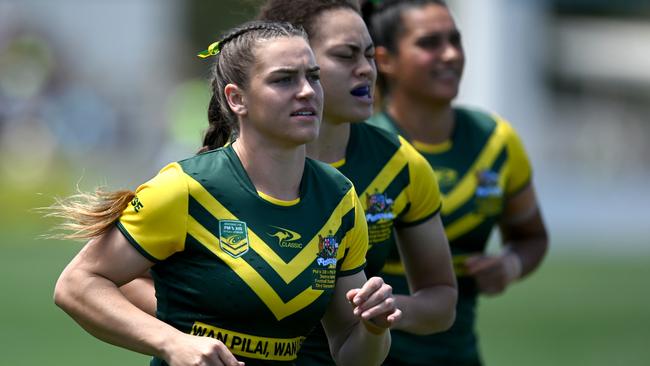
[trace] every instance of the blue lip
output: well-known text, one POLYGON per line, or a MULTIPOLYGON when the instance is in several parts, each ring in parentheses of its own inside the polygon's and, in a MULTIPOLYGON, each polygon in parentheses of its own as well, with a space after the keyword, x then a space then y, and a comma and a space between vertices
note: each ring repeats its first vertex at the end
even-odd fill
POLYGON ((351 94, 355 96, 368 96, 370 91, 370 88, 367 86, 362 87, 356 88, 351 91, 351 94))

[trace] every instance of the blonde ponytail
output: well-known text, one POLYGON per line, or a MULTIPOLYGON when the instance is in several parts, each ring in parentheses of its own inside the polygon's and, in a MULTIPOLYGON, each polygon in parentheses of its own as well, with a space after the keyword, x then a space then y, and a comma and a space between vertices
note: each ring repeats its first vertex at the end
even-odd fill
POLYGON ((135 192, 128 190, 121 190, 108 192, 98 188, 92 193, 80 192, 64 199, 56 198, 56 203, 49 207, 41 209, 47 217, 61 218, 65 221, 54 228, 55 234, 48 236, 52 238, 61 239, 88 240, 99 237, 108 231, 120 217, 122 212, 135 197, 135 192))

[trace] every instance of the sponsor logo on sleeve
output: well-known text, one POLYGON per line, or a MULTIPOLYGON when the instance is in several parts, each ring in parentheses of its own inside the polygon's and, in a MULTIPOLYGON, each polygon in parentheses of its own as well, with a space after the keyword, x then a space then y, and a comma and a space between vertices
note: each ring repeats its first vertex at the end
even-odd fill
POLYGON ((141 202, 137 196, 135 196, 130 203, 136 213, 138 213, 144 206, 141 202))

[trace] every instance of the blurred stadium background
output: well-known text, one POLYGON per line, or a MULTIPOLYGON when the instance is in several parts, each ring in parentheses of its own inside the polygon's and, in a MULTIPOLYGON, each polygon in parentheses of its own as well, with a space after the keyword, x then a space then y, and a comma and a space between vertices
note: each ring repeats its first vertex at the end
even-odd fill
MULTIPOLYGON (((488 365, 650 365, 650 217, 650 143, 650 3, 645 0, 608 1, 604 0, 449 0, 464 36, 468 60, 460 102, 499 112, 513 123, 524 139, 535 168, 535 180, 553 242, 547 261, 530 279, 509 290, 506 296, 481 300, 479 329, 488 365)), ((0 213, 0 365, 145 365, 148 358, 98 342, 54 306, 50 296, 57 276, 81 244, 39 239, 53 223, 40 217, 32 208, 52 204, 52 198, 102 185, 111 188, 133 188, 156 173, 164 164, 196 152, 206 121, 208 63, 193 56, 213 41, 220 31, 249 18, 254 13, 255 1, 59 0, 0 0, 0 201, 3 207, 0 213)))

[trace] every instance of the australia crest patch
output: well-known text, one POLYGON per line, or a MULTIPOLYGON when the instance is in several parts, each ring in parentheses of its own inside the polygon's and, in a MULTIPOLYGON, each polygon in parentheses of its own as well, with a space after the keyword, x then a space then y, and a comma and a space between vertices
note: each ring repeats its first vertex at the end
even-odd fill
POLYGON ((246 222, 234 220, 221 220, 219 223, 219 245, 222 250, 234 258, 240 257, 249 250, 249 241, 246 222))
POLYGON ((329 235, 324 237, 319 234, 319 251, 317 255, 317 262, 320 266, 327 267, 335 266, 337 262, 337 255, 339 244, 334 236, 330 233, 329 235))
POLYGON ((318 251, 316 261, 317 267, 312 269, 313 279, 312 288, 318 290, 329 290, 335 288, 336 276, 336 272, 337 256, 339 244, 335 236, 331 232, 326 236, 318 235, 318 251))

